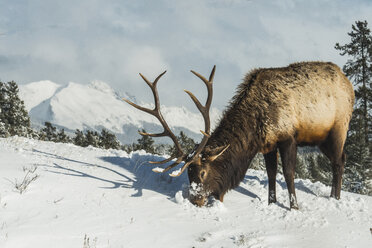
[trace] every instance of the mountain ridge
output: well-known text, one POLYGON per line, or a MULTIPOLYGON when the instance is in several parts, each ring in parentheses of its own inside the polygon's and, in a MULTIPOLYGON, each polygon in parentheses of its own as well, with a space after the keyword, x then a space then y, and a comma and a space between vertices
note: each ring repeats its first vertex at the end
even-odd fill
MULTIPOLYGON (((101 81, 93 81, 87 84, 82 84, 70 82, 66 85, 60 85, 48 80, 38 81, 24 85, 20 85, 20 96, 24 101, 34 127, 39 128, 43 126, 44 122, 49 122, 58 127, 63 128, 69 133, 73 133, 76 129, 100 131, 104 128, 116 134, 119 140, 124 144, 133 143, 140 137, 136 130, 143 129, 150 132, 160 132, 162 128, 155 117, 142 112, 125 103, 122 99, 124 97, 145 107, 152 107, 153 104, 138 102, 135 98, 126 93, 118 93, 106 83, 101 81)), ((186 107, 165 106, 161 106, 162 113, 172 130, 177 134, 182 131, 192 138, 198 140, 202 137, 199 131, 204 125, 202 116, 198 113, 191 112, 186 107)), ((211 108, 211 121, 214 125, 220 114, 219 109, 211 108)), ((156 140, 163 143, 169 143, 170 139, 162 138, 156 140)))

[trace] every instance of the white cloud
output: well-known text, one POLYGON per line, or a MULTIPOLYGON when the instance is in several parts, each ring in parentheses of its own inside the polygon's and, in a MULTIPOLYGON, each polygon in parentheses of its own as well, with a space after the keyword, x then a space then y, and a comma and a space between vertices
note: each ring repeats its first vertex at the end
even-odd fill
POLYGON ((0 32, 7 34, 0 36, 0 75, 2 80, 15 80, 22 83, 47 79, 60 83, 72 81, 84 83, 97 79, 105 81, 118 90, 128 91, 143 99, 148 97, 147 85, 139 83, 138 71, 144 74, 151 80, 164 70, 169 70, 159 87, 165 104, 193 106, 182 90, 186 88, 203 98, 205 93, 204 87, 188 70, 193 69, 207 75, 213 64, 217 64, 214 104, 221 109, 233 94, 236 86, 247 72, 256 67, 283 66, 291 62, 301 60, 331 60, 341 65, 345 60, 333 47, 336 42, 344 43, 348 41, 347 33, 354 21, 367 19, 372 25, 372 3, 363 0, 351 1, 320 0, 312 1, 273 0, 269 1, 245 0, 237 0, 175 1, 171 0, 151 1, 142 0, 112 1, 76 1, 68 0, 61 2, 37 0, 31 2, 4 0, 0 12, 0 32))
POLYGON ((145 46, 143 47, 136 47, 132 50, 126 53, 126 59, 123 68, 126 74, 133 80, 138 79, 138 73, 140 72, 145 75, 155 75, 162 71, 166 68, 170 69, 170 66, 166 62, 162 56, 161 52, 157 49, 152 47, 145 46), (134 74, 137 77, 133 77, 134 74))

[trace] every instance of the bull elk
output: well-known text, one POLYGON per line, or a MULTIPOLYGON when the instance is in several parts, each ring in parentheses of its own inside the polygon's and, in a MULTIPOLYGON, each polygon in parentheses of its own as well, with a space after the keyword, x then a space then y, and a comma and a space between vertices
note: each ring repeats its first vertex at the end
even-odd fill
POLYGON ((156 134, 144 133, 139 134, 155 137, 168 136, 173 140, 177 151, 175 155, 163 161, 150 163, 161 164, 176 160, 167 167, 155 172, 165 172, 184 162, 181 168, 169 175, 178 176, 187 169, 190 184, 194 189, 190 191, 190 201, 198 206, 204 206, 209 196, 213 196, 221 201, 227 191, 238 186, 244 177, 251 161, 259 151, 264 155, 269 184, 268 204, 276 202, 276 182, 278 150, 282 161, 284 175, 288 190, 291 209, 298 209, 294 181, 297 146, 318 146, 331 162, 333 175, 331 193, 331 197, 339 199, 345 160, 344 145, 353 108, 354 100, 354 92, 351 84, 339 67, 332 63, 318 62, 293 63, 287 67, 256 69, 246 75, 243 82, 238 86, 236 94, 232 99, 215 129, 211 134, 210 127, 209 109, 212 101, 212 85, 216 67, 214 66, 208 80, 195 71, 190 71, 201 79, 207 87, 208 95, 205 105, 201 104, 197 98, 190 92, 185 90, 200 111, 205 121, 205 128, 202 132, 203 137, 200 143, 191 154, 185 154, 175 136, 172 132, 161 114, 158 94, 156 86, 160 78, 164 75, 166 71, 159 75, 154 82, 150 82, 141 73, 140 75, 152 90, 155 101, 155 109, 148 109, 137 105, 125 99, 124 100, 136 108, 155 116, 160 122, 164 128, 164 132, 156 134))

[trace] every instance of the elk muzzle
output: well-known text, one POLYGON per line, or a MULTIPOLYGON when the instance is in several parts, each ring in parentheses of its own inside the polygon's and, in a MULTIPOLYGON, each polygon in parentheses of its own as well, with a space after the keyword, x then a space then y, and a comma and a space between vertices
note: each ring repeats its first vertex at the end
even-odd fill
POLYGON ((199 207, 205 206, 206 205, 208 200, 209 194, 204 188, 202 183, 197 183, 193 182, 190 184, 189 193, 189 199, 191 203, 199 207))
POLYGON ((192 204, 197 206, 200 207, 205 206, 207 202, 207 197, 202 195, 190 195, 189 199, 192 204))

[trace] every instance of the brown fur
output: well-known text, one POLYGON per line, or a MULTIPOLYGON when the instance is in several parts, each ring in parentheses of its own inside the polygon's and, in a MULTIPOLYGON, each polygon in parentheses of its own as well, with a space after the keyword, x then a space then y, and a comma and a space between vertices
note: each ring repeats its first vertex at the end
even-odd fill
MULTIPOLYGON (((224 194, 229 190, 237 187, 243 179, 250 162, 258 151, 265 154, 266 164, 271 164, 268 169, 269 181, 271 180, 271 190, 275 189, 276 161, 277 149, 280 152, 289 193, 295 197, 294 186, 291 186, 294 176, 296 147, 303 145, 317 145, 330 159, 334 168, 334 177, 332 193, 334 197, 339 198, 339 193, 344 160, 343 148, 354 102, 354 92, 350 82, 335 64, 321 62, 304 62, 291 64, 287 67, 281 68, 255 69, 246 75, 243 82, 238 87, 236 93, 211 136, 203 153, 203 157, 212 156, 214 148, 231 145, 216 161, 199 166, 190 166, 189 173, 190 182, 202 183, 204 191, 222 199, 224 194), (205 169, 207 176, 203 179, 197 178, 198 172, 205 169)), ((296 202, 291 200, 291 207, 296 208, 296 202)))

